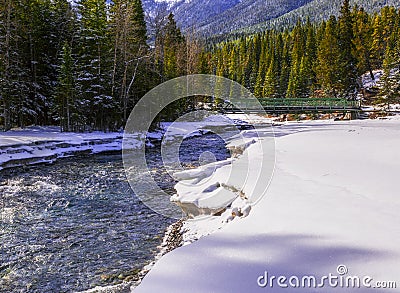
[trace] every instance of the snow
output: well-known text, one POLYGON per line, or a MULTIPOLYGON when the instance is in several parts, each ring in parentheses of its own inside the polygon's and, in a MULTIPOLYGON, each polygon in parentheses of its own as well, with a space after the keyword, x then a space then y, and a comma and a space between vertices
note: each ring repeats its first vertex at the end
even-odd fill
MULTIPOLYGON (((224 217, 226 221, 231 218, 233 213, 238 214, 242 214, 242 209, 246 210, 249 205, 249 201, 256 202, 258 197, 253 198, 251 194, 259 194, 253 190, 259 188, 261 193, 264 190, 270 179, 265 177, 264 184, 257 184, 260 174, 268 173, 272 174, 274 159, 274 154, 273 150, 274 146, 273 135, 268 138, 263 138, 269 143, 263 145, 254 143, 260 139, 257 129, 240 132, 233 136, 226 139, 227 147, 230 150, 233 157, 221 162, 214 162, 201 166, 197 169, 178 172, 174 173, 173 177, 179 181, 175 187, 177 194, 171 198, 186 214, 192 217, 203 215, 211 215, 225 211, 227 206, 231 206, 233 202, 237 202, 236 210, 229 210, 224 217), (247 153, 246 149, 256 149, 247 153)), ((205 121, 210 128, 210 123, 216 123, 220 124, 225 121, 216 121, 214 116, 212 121, 205 121)), ((231 124, 233 119, 227 119, 231 124)), ((271 134, 270 127, 266 129, 271 134)), ((247 117, 248 120, 253 117, 247 117)))
POLYGON ((107 151, 116 151, 121 150, 122 138, 123 134, 118 132, 110 133, 97 132, 87 133, 61 133, 58 127, 35 127, 37 126, 23 129, 16 129, 6 132, 0 133, 0 170, 4 168, 9 167, 47 162, 52 162, 58 158, 66 157, 80 153, 99 153, 107 151))
MULTIPOLYGON (((385 119, 343 122, 319 121, 274 123, 274 130, 267 126, 272 122, 259 117, 241 117, 234 115, 228 119, 215 116, 206 117, 206 121, 165 123, 160 131, 146 134, 149 139, 163 139, 167 142, 201 134, 215 127, 230 125, 235 118, 258 123, 257 129, 244 131, 229 140, 227 145, 235 156, 225 161, 214 162, 195 169, 173 174, 179 181, 176 187, 178 193, 173 199, 195 218, 184 222, 183 246, 162 257, 134 292, 256 292, 272 288, 260 288, 256 282, 266 271, 271 275, 297 276, 310 275, 320 276, 335 273, 338 265, 346 265, 350 275, 369 276, 378 281, 396 281, 400 286, 400 213, 400 198, 398 194, 398 176, 400 169, 400 115, 385 119), (218 211, 222 216, 208 216, 218 211)), ((121 149, 122 133, 60 133, 57 127, 30 127, 0 134, 0 168, 20 164, 50 161, 84 151, 91 153, 121 149)), ((14 210, 5 210, 0 214, 6 223, 13 223, 14 210)), ((38 182, 32 188, 58 190, 59 187, 38 182)), ((140 147, 138 135, 133 135, 131 147, 140 147)), ((309 288, 296 288, 300 292, 310 292, 309 288)), ((272 292, 278 292, 281 288, 274 287, 272 292)), ((347 288, 346 292, 361 291, 347 288)), ((9 182, 10 189, 17 183, 9 182)), ((331 287, 322 292, 332 292, 331 287)))
POLYGON ((180 0, 154 0, 155 3, 165 3, 167 4, 169 9, 173 7, 175 5, 181 2, 188 3, 190 3, 190 0, 184 0, 186 1, 180 0))
MULTIPOLYGON (((0 133, 0 170, 6 168, 40 163, 53 162, 59 158, 67 157, 82 153, 89 154, 93 154, 110 151, 120 151, 122 147, 123 132, 111 132, 107 133, 101 132, 79 133, 61 133, 59 127, 53 126, 42 127, 36 126, 32 126, 22 129, 14 129, 10 131, 0 133)), ((237 121, 218 115, 207 115, 203 121, 194 120, 190 122, 182 120, 171 123, 162 123, 160 129, 156 131, 143 134, 125 134, 126 138, 124 148, 139 148, 143 147, 143 136, 146 135, 146 145, 152 147, 152 142, 157 141, 164 140, 165 142, 182 140, 184 138, 199 136, 210 132, 209 127, 225 127, 234 125, 237 121)))
POLYGON ((161 129, 166 129, 163 140, 167 141, 169 140, 173 140, 178 137, 181 138, 187 138, 199 136, 212 132, 207 128, 218 127, 226 127, 234 125, 243 120, 237 118, 220 115, 211 115, 206 111, 196 111, 196 112, 185 115, 173 122, 165 122, 161 123, 161 129))
MULTIPOLYGON (((330 273, 338 277, 337 266, 345 265, 349 272, 342 276, 369 276, 375 281, 396 281, 400 286, 400 199, 398 191, 398 175, 400 171, 400 119, 396 117, 384 120, 369 120, 345 122, 319 121, 283 124, 275 128, 276 162, 273 177, 264 195, 256 194, 264 191, 255 188, 256 182, 269 178, 255 178, 244 182, 243 193, 249 196, 250 203, 236 197, 230 208, 220 217, 203 217, 192 219, 184 224, 184 243, 189 244, 175 250, 160 259, 134 292, 263 292, 268 289, 272 292, 291 290, 280 286, 261 288, 256 280, 263 280, 266 271, 271 276, 299 277, 313 275, 319 278, 330 273), (250 205, 251 210, 247 217, 233 215, 239 207, 248 213, 250 205), (256 205, 251 202, 251 197, 260 198, 256 205)), ((193 183, 196 173, 202 176, 200 182, 208 180, 208 187, 218 181, 221 186, 231 169, 232 163, 246 156, 251 161, 260 159, 260 148, 270 146, 268 138, 271 134, 268 128, 253 144, 247 146, 243 154, 225 165, 220 166, 211 175, 203 165, 200 170, 178 174, 182 180, 177 186, 180 200, 195 203, 208 193, 193 183), (186 180, 186 188, 180 187, 186 180)), ((252 178, 248 166, 236 166, 244 177, 252 178)), ((344 289, 327 287, 317 292, 335 292, 344 289)), ((316 292, 315 288, 296 288, 296 292, 316 292)), ((364 292, 358 288, 346 288, 345 292, 364 292)), ((371 292, 384 291, 370 288, 371 292)))
POLYGON ((362 82, 363 88, 367 89, 368 90, 372 88, 379 87, 379 83, 382 76, 384 72, 382 71, 384 70, 375 70, 373 71, 374 79, 372 79, 370 73, 368 72, 362 75, 362 82))

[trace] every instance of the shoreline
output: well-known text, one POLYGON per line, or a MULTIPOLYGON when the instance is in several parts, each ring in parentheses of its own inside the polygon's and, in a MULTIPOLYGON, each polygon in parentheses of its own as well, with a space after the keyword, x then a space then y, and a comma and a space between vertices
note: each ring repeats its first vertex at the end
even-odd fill
POLYGON ((139 286, 143 279, 151 270, 154 266, 158 260, 166 254, 182 246, 183 244, 183 235, 182 230, 183 224, 185 220, 181 219, 176 222, 170 225, 166 230, 162 242, 158 248, 159 250, 154 257, 152 261, 143 267, 137 275, 139 279, 130 284, 129 288, 132 291, 139 286))
MULTIPOLYGON (((85 133, 61 132, 59 126, 31 126, 23 129, 15 129, 5 132, 0 132, 0 170, 28 165, 32 165, 44 163, 52 163, 61 158, 72 157, 78 155, 89 155, 102 153, 112 151, 122 151, 124 136, 124 132, 100 132, 98 131, 85 133)), ((222 119, 220 114, 206 116, 202 122, 194 122, 179 123, 165 122, 161 123, 160 128, 152 132, 146 133, 146 139, 144 143, 149 147, 154 147, 154 143, 158 143, 165 139, 167 140, 173 140, 180 137, 188 138, 202 136, 212 131, 206 127, 222 126, 228 124, 227 120, 222 119)), ((128 147, 139 148, 143 147, 143 143, 141 139, 133 136, 128 147)), ((245 124, 241 125, 238 120, 236 121, 229 119, 231 123, 245 128, 245 124)))
POLYGON ((397 197, 392 196, 394 181, 388 182, 395 172, 380 172, 382 164, 391 170, 398 170, 398 166, 391 162, 396 148, 400 143, 396 135, 400 130, 400 118, 354 121, 344 123, 331 121, 327 122, 295 123, 284 125, 278 132, 278 151, 277 172, 268 190, 268 197, 264 197, 252 210, 249 216, 242 220, 233 219, 231 225, 197 241, 200 237, 194 233, 193 238, 196 243, 176 249, 159 260, 134 292, 156 292, 162 288, 170 292, 186 292, 191 288, 195 288, 195 292, 233 292, 256 291, 261 289, 254 280, 266 269, 276 273, 289 272, 291 268, 293 274, 322 274, 328 268, 335 268, 342 263, 347 264, 353 274, 369 273, 378 280, 393 279, 396 273, 388 270, 398 259, 376 258, 367 251, 398 251, 397 244, 389 240, 397 228, 393 227, 387 230, 379 228, 380 222, 388 224, 398 216, 395 212, 398 201, 397 197), (309 266, 309 271, 295 270, 304 267, 302 261, 297 264, 296 257, 302 260, 301 254, 297 256, 295 246, 300 249, 314 267, 309 266), (325 251, 333 257, 325 259, 317 256, 315 250, 325 251), (378 210, 386 210, 384 217, 380 216, 379 222, 373 221, 378 210), (379 150, 378 146, 385 146, 384 156, 377 156, 373 153, 379 150), (355 229, 364 222, 369 222, 369 230, 355 229), (388 241, 383 242, 375 237, 371 238, 376 233, 388 241), (166 281, 163 277, 165 274, 173 276, 166 281), (373 265, 365 267, 366 258, 373 265), (342 163, 343 159, 348 160, 348 168, 342 163), (364 215, 360 217, 358 209, 364 210, 364 215), (290 266, 287 265, 291 258, 295 257, 290 266), (371 178, 380 178, 380 184, 371 178), (307 161, 310 156, 319 158, 307 161), (354 254, 346 255, 346 249, 354 254), (339 160, 334 156, 342 153, 339 160), (322 193, 328 195, 324 197, 318 196, 322 193), (342 256, 340 246, 344 249, 342 256), (350 153, 344 155, 344 150, 350 153))
MULTIPOLYGON (((87 156, 106 153, 117 154, 121 152, 122 142, 122 137, 121 133, 92 133, 87 135, 92 137, 85 137, 87 134, 69 133, 60 133, 55 128, 51 127, 46 129, 41 128, 40 133, 35 133, 34 129, 16 130, 0 135, 0 168, 8 172, 21 166, 33 166, 37 164, 52 164, 58 159, 67 159, 72 157, 87 156)), ((133 287, 137 286, 154 265, 162 256, 180 246, 183 245, 183 234, 182 232, 183 220, 181 219, 169 226, 166 230, 162 241, 155 253, 154 258, 137 273, 123 277, 129 281, 124 281, 120 284, 112 285, 100 286, 80 292, 124 292, 133 287)), ((161 133, 151 133, 149 136, 149 143, 156 143, 161 142, 161 133)), ((206 135, 210 132, 206 130, 196 132, 190 135, 194 137, 206 135)), ((172 137, 180 136, 180 133, 173 133, 172 137)), ((120 278, 118 275, 114 278, 120 278)))
POLYGON ((90 155, 113 151, 121 151, 121 147, 123 134, 118 132, 112 133, 95 132, 89 133, 64 133, 60 132, 58 127, 50 127, 29 127, 23 130, 15 129, 4 133, 0 133, 0 170, 45 163, 53 163, 58 159, 72 157, 79 155, 90 155))
POLYGON ((132 280, 126 281, 122 281, 122 283, 113 285, 99 286, 86 290, 77 292, 78 293, 107 293, 126 292, 130 292, 134 290, 140 285, 143 279, 151 270, 159 259, 168 253, 183 245, 183 234, 181 230, 183 225, 184 219, 181 219, 166 228, 162 243, 157 247, 158 250, 155 254, 152 260, 141 268, 136 274, 128 276, 132 280))

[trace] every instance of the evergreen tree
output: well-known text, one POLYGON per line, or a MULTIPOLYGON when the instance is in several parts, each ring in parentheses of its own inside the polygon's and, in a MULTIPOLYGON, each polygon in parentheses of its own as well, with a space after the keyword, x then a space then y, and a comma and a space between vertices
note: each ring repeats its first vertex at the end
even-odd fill
POLYGON ((79 9, 81 29, 79 33, 79 67, 77 84, 80 107, 83 111, 90 115, 81 115, 81 123, 88 126, 92 129, 96 129, 107 130, 107 126, 109 121, 106 116, 109 111, 114 107, 111 95, 110 76, 110 41, 108 37, 107 30, 108 29, 106 3, 104 0, 79 0, 79 9))
POLYGON ((15 102, 17 102, 18 94, 17 90, 20 86, 18 78, 21 69, 18 61, 19 57, 19 53, 17 49, 18 20, 15 14, 15 2, 11 0, 6 0, 1 3, 0 8, 0 86, 0 99, 1 113, 0 118, 2 121, 3 130, 7 131, 12 127, 13 121, 12 117, 16 114, 13 110, 15 102))
POLYGON ((269 64, 269 56, 267 56, 267 49, 268 51, 267 44, 267 39, 263 38, 262 40, 261 47, 261 52, 259 56, 258 63, 259 63, 258 68, 257 76, 255 82, 254 89, 254 93, 255 97, 260 98, 264 97, 264 91, 263 87, 264 87, 266 71, 267 67, 269 64))
POLYGON ((371 65, 375 68, 381 68, 385 50, 385 46, 383 36, 383 29, 381 23, 381 15, 378 14, 374 17, 372 26, 373 34, 372 32, 371 57, 371 61, 373 65, 371 65))
POLYGON ((291 37, 289 34, 285 34, 284 39, 283 37, 284 42, 283 46, 282 55, 281 72, 279 82, 279 97, 282 98, 286 97, 289 81, 291 68, 290 45, 291 41, 291 37))
POLYGON ((308 20, 305 28, 306 34, 306 43, 305 47, 306 49, 304 59, 304 63, 301 72, 305 75, 306 91, 310 93, 314 90, 316 82, 316 76, 315 69, 317 57, 317 53, 318 43, 316 31, 315 27, 311 23, 309 19, 308 20))
MULTIPOLYGON (((261 35, 257 35, 253 37, 251 44, 251 48, 252 48, 250 57, 249 72, 249 90, 251 90, 254 94, 257 81, 259 70, 260 61, 261 47, 261 35), (250 68, 251 65, 251 70, 250 68)), ((261 73, 260 78, 262 78, 262 74, 261 73)))
POLYGON ((338 27, 339 35, 338 33, 339 56, 340 65, 339 70, 340 78, 339 82, 340 88, 340 94, 346 97, 351 97, 355 98, 356 92, 358 88, 358 80, 356 64, 357 64, 356 60, 353 55, 354 51, 354 45, 353 41, 354 37, 353 32, 353 16, 351 12, 349 0, 344 0, 340 10, 340 14, 338 22, 338 27))
POLYGON ((238 65, 237 56, 236 52, 235 47, 232 47, 231 51, 230 49, 230 53, 228 59, 228 78, 235 81, 237 80, 237 71, 238 65))
POLYGON ((301 63, 304 58, 306 41, 303 27, 299 19, 293 33, 293 46, 291 54, 291 68, 287 92, 287 98, 297 98, 300 96, 300 92, 304 90, 303 88, 305 84, 304 80, 302 80, 302 76, 300 76, 300 69, 301 63))
POLYGON ((371 60, 372 56, 372 42, 373 44, 372 35, 373 32, 372 27, 372 22, 369 15, 363 9, 359 9, 355 6, 353 14, 355 18, 353 32, 354 30, 354 50, 353 54, 357 60, 358 75, 361 75, 368 71, 372 79, 375 79, 373 72, 372 64, 371 60))
POLYGON ((63 47, 61 65, 59 74, 58 79, 58 85, 56 93, 57 109, 60 120, 61 131, 70 131, 74 130, 74 123, 73 119, 77 114, 75 110, 75 77, 75 71, 74 64, 71 47, 66 41, 63 47))
POLYGON ((392 33, 388 41, 388 44, 386 48, 385 57, 383 64, 384 73, 380 80, 380 84, 379 101, 388 105, 388 106, 393 103, 400 103, 400 39, 400 29, 398 29, 392 33))
POLYGON ((279 79, 277 77, 277 69, 276 71, 277 66, 277 62, 274 56, 273 56, 268 67, 268 69, 266 73, 263 85, 263 91, 262 96, 268 98, 274 98, 278 97, 278 89, 279 85, 278 83, 279 79))
POLYGON ((182 64, 179 64, 178 61, 184 61, 183 58, 179 60, 179 55, 184 53, 185 48, 184 43, 185 40, 177 26, 176 22, 172 13, 170 13, 168 17, 168 21, 165 27, 164 32, 163 38, 164 42, 164 58, 163 62, 164 66, 164 74, 166 79, 174 78, 184 74, 183 69, 186 67, 182 64))
POLYGON ((340 69, 341 63, 339 59, 340 53, 339 42, 337 34, 338 30, 337 29, 338 24, 336 19, 333 15, 328 21, 324 27, 323 36, 320 45, 318 49, 318 63, 316 67, 317 81, 326 95, 333 97, 338 97, 340 93, 341 88, 339 84, 341 77, 340 69))
POLYGON ((239 42, 239 44, 238 57, 237 55, 238 61, 237 76, 237 80, 241 85, 246 87, 248 83, 248 78, 246 78, 246 73, 248 69, 249 57, 247 54, 247 46, 246 39, 242 37, 239 42))

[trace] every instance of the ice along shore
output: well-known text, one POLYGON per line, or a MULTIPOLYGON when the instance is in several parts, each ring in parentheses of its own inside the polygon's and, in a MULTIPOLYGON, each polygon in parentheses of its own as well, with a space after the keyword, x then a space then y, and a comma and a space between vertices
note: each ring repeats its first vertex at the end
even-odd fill
MULTIPOLYGON (((337 123, 330 121, 286 124, 275 128, 276 136, 276 164, 273 178, 264 196, 245 218, 236 217, 223 229, 219 229, 222 219, 208 218, 204 220, 190 221, 184 224, 184 240, 187 244, 199 238, 196 242, 179 248, 163 256, 133 292, 263 292, 272 287, 275 292, 296 288, 298 292, 310 292, 310 287, 300 282, 304 276, 313 277, 323 292, 343 289, 338 283, 334 289, 323 277, 331 275, 346 281, 346 277, 363 279, 367 276, 367 284, 361 283, 360 287, 369 285, 371 293, 382 289, 372 289, 383 285, 400 286, 400 226, 400 198, 398 194, 398 175, 400 171, 400 120, 395 119, 384 121, 380 120, 356 121, 337 123), (281 276, 281 285, 275 280, 281 276), (200 238, 214 231, 210 236, 200 238)), ((257 144, 263 144, 265 140, 261 140, 245 150, 251 158, 257 160, 257 144)), ((185 203, 185 197, 194 197, 187 185, 180 200, 185 203)), ((350 287, 346 292, 360 292, 359 288, 350 287)))

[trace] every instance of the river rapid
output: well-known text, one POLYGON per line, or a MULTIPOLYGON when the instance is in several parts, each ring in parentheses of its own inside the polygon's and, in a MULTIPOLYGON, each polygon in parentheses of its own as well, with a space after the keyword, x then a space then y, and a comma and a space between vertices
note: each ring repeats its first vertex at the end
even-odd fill
MULTIPOLYGON (((85 290, 99 286, 108 286, 134 280, 141 268, 153 260, 164 235, 165 229, 175 221, 158 214, 146 207, 132 191, 127 181, 120 153, 109 153, 96 155, 73 157, 59 160, 49 166, 44 164, 26 167, 18 167, 0 171, 0 210, 1 214, 0 241, 1 260, 0 265, 0 292, 72 292, 85 290)), ((186 139, 180 147, 180 160, 187 169, 198 165, 200 155, 206 151, 212 152, 217 160, 223 160, 230 156, 222 139, 212 133, 201 137, 186 139)), ((147 163, 158 185, 172 195, 175 182, 164 169, 158 146, 147 150, 147 163)))

